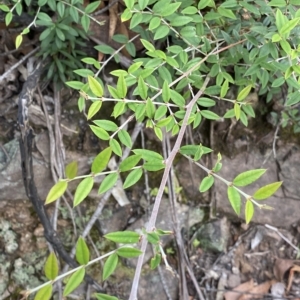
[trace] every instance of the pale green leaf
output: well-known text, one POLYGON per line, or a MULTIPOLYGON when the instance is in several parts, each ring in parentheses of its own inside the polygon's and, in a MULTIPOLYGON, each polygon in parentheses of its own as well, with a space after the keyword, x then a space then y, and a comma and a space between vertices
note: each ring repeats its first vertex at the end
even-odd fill
POLYGON ((78 165, 77 161, 74 161, 70 163, 66 166, 65 170, 66 176, 69 179, 74 179, 76 177, 78 169, 78 165))
POLYGON ((62 196, 66 190, 68 185, 68 182, 66 181, 59 181, 51 188, 48 194, 46 199, 45 204, 48 204, 56 200, 62 196))
POLYGON ((262 187, 255 192, 253 196, 254 199, 259 200, 263 200, 273 195, 278 189, 282 184, 282 182, 276 182, 272 183, 262 187))
POLYGON ((131 258, 136 257, 143 253, 141 250, 135 248, 129 247, 121 247, 123 248, 119 248, 116 252, 119 256, 126 258, 131 258))
POLYGON ((125 189, 133 185, 140 179, 143 174, 143 170, 140 168, 139 168, 131 171, 126 178, 125 183, 124 181, 123 188, 125 189))
POLYGON ((199 187, 200 192, 205 192, 211 188, 214 183, 214 177, 212 176, 208 176, 204 178, 203 179, 199 187))
POLYGON ((102 105, 102 101, 96 101, 92 103, 88 111, 87 118, 87 120, 91 119, 96 113, 98 113, 102 105))
POLYGON ((76 189, 76 191, 74 197, 74 201, 73 205, 74 207, 80 204, 88 195, 92 189, 94 184, 94 178, 92 177, 87 177, 80 182, 76 189))
POLYGON ((112 151, 111 147, 107 147, 97 155, 94 159, 91 167, 91 171, 94 173, 99 173, 105 169, 106 169, 112 153, 112 151))
POLYGON ((227 192, 228 197, 231 205, 237 215, 241 214, 240 213, 241 203, 241 197, 239 193, 234 187, 230 186, 229 185, 227 192))
POLYGON ((129 171, 130 170, 137 165, 140 160, 141 160, 142 156, 140 155, 133 155, 128 157, 120 163, 119 168, 121 172, 129 171))
POLYGON ((103 180, 100 185, 98 192, 100 194, 104 193, 110 189, 113 188, 117 181, 119 176, 118 173, 112 173, 108 175, 107 175, 103 180))
POLYGON ((106 280, 115 270, 117 266, 118 262, 118 255, 116 253, 112 253, 114 254, 110 255, 104 264, 103 271, 103 280, 106 280))
POLYGON ((101 85, 94 77, 90 76, 88 76, 88 80, 89 86, 92 92, 98 97, 102 97, 103 95, 103 89, 101 85))
POLYGON ((233 184, 237 186, 246 186, 254 182, 260 178, 266 171, 266 169, 258 169, 254 170, 250 170, 242 173, 235 177, 233 181, 233 184))
POLYGON ((76 258, 77 262, 81 265, 85 265, 89 262, 90 256, 90 254, 89 249, 85 241, 82 237, 79 237, 78 241, 76 245, 76 258))
POLYGON ((52 294, 53 290, 53 287, 51 283, 49 283, 49 284, 45 286, 40 289, 39 290, 35 296, 34 300, 47 300, 51 299, 52 294))
POLYGON ((105 238, 112 241, 116 243, 129 244, 134 244, 139 242, 140 236, 141 235, 136 232, 132 231, 121 231, 117 232, 114 232, 104 235, 105 238))
POLYGON ((48 257, 45 264, 44 268, 45 276, 50 280, 54 280, 58 275, 59 268, 57 259, 54 253, 52 252, 51 252, 48 257))
POLYGON ((78 287, 83 281, 85 274, 85 270, 83 267, 72 274, 67 283, 64 290, 63 295, 65 297, 68 295, 78 287))
POLYGON ((246 224, 250 224, 249 223, 253 217, 254 213, 254 207, 253 203, 249 200, 247 200, 245 207, 245 214, 246 224))

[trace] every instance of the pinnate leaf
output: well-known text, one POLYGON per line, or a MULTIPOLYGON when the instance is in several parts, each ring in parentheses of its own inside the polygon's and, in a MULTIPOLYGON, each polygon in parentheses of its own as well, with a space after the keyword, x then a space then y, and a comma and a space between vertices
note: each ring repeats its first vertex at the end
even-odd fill
POLYGON ((81 181, 76 190, 74 197, 74 207, 80 204, 88 195, 92 189, 94 182, 94 178, 92 177, 87 177, 81 181))
POLYGON ((140 236, 137 232, 131 231, 120 231, 118 232, 114 232, 104 235, 105 238, 112 241, 116 243, 131 244, 137 243, 139 241, 140 237, 140 236))
POLYGON ((51 188, 47 196, 45 204, 48 204, 56 200, 63 195, 66 190, 68 185, 67 181, 59 181, 51 188))
POLYGON ((282 182, 276 182, 272 183, 262 187, 255 192, 253 196, 254 199, 259 200, 263 200, 273 195, 278 189, 282 184, 282 182))
POLYGON ((233 184, 237 186, 246 186, 254 182, 260 178, 266 171, 266 169, 258 169, 254 170, 250 170, 242 173, 235 177, 233 181, 233 184))
POLYGON ((241 214, 240 213, 241 203, 241 198, 239 193, 234 187, 230 186, 229 185, 227 192, 228 197, 231 205, 237 215, 241 214))
POLYGON ((82 282, 85 275, 85 270, 86 269, 82 268, 73 273, 67 283, 63 293, 63 296, 67 296, 68 295, 78 287, 82 282))
POLYGON ((118 262, 118 255, 115 253, 113 253, 113 254, 109 256, 104 265, 103 270, 103 280, 106 280, 115 270, 117 266, 118 262))

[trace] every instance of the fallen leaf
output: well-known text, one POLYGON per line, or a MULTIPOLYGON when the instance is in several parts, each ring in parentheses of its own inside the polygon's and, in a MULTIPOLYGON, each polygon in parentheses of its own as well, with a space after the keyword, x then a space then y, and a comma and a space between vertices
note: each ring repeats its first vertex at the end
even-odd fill
POLYGON ((294 260, 277 258, 274 265, 273 271, 276 279, 280 282, 282 282, 285 274, 293 265, 294 267, 294 260))
POLYGON ((224 295, 225 300, 239 300, 240 296, 241 298, 241 293, 246 292, 247 292, 253 288, 254 286, 254 282, 252 278, 250 281, 240 284, 239 286, 235 288, 231 291, 226 292, 224 295), (235 291, 237 292, 234 292, 235 291))
POLYGON ((248 293, 243 295, 237 300, 247 300, 256 299, 260 299, 264 298, 262 296, 268 293, 272 284, 276 282, 277 281, 271 280, 270 280, 263 283, 253 287, 253 288, 246 292, 248 293))

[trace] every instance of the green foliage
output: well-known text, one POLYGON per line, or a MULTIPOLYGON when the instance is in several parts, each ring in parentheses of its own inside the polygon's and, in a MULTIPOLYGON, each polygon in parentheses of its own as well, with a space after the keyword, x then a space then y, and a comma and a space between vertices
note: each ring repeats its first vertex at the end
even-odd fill
MULTIPOLYGON (((300 56, 299 37, 300 10, 296 7, 297 1, 274 0, 269 1, 202 0, 198 1, 124 0, 126 7, 121 16, 121 21, 130 21, 130 29, 138 33, 145 52, 145 56, 136 58, 127 70, 121 69, 110 72, 115 79, 115 84, 103 83, 98 74, 103 70, 95 58, 87 57, 81 58, 76 46, 85 37, 92 17, 88 15, 97 8, 98 2, 93 2, 84 8, 81 0, 69 2, 39 0, 35 24, 46 27, 40 37, 42 55, 53 57, 48 70, 48 77, 60 78, 68 86, 78 91, 78 109, 86 114, 90 129, 106 146, 93 160, 90 174, 77 177, 77 165, 72 163, 66 167, 66 178, 55 184, 48 194, 46 204, 54 201, 65 193, 69 181, 80 180, 75 192, 74 206, 79 205, 85 199, 96 184, 95 176, 103 176, 98 192, 102 194, 113 188, 120 176, 124 179, 123 188, 130 188, 142 178, 144 171, 156 172, 165 169, 169 162, 159 151, 135 148, 127 126, 133 120, 151 129, 158 140, 162 141, 166 134, 182 139, 186 125, 196 129, 206 120, 215 121, 229 118, 248 126, 248 120, 255 117, 255 110, 249 96, 254 91, 268 103, 276 101, 282 109, 271 114, 278 124, 284 127, 292 124, 295 132, 300 132, 300 119, 298 113, 300 82, 300 68, 298 64, 300 56), (111 116, 94 120, 105 102, 114 102, 111 116), (112 171, 106 170, 111 156, 116 156, 119 162, 118 167, 112 171), (221 111, 214 108, 221 102, 226 102, 227 111, 221 111), (80 22, 83 27, 74 29, 71 24, 80 22), (123 157, 125 148, 132 151, 128 157, 123 157), (47 14, 49 10, 55 13, 55 21, 47 14), (282 91, 286 94, 278 100, 274 100, 282 91), (232 89, 238 90, 232 98, 229 94, 232 89), (77 77, 82 79, 73 79, 71 69, 77 77), (80 62, 89 65, 85 69, 80 62), (157 48, 158 43, 164 47, 157 48)), ((216 163, 211 170, 200 163, 202 158, 214 150, 202 145, 181 145, 178 153, 205 171, 207 175, 199 185, 199 192, 206 192, 216 184, 226 184, 228 199, 235 213, 239 215, 243 205, 246 223, 250 223, 255 211, 255 207, 269 209, 270 207, 259 202, 273 195, 283 183, 277 182, 263 186, 250 196, 240 189, 255 182, 265 173, 264 169, 249 170, 237 175, 231 182, 219 175, 222 165, 222 155, 218 154, 216 163)), ((108 233, 105 237, 115 243, 137 244, 143 235, 153 246, 155 251, 150 268, 156 268, 165 257, 160 244, 160 236, 168 233, 154 228, 150 233, 144 230, 142 235, 131 231, 108 233)), ((137 249, 123 248, 109 255, 103 268, 103 279, 109 278, 117 266, 119 257, 133 257, 140 254, 137 249)), ((84 240, 80 239, 77 244, 78 262, 83 265, 89 264, 89 253, 84 240)), ((83 267, 73 274, 67 284, 64 296, 77 287, 85 272, 83 267)), ((97 45, 96 49, 118 61, 118 51, 107 45, 97 45)), ((0 4, 0 9, 6 12, 6 24, 11 21, 13 11, 23 10, 17 1, 13 8, 0 4)), ((116 35, 115 40, 125 44, 128 52, 133 54, 128 38, 116 35)), ((97 299, 113 299, 114 297, 98 294, 97 299)), ((19 36, 15 42, 18 47, 23 40, 19 36)))

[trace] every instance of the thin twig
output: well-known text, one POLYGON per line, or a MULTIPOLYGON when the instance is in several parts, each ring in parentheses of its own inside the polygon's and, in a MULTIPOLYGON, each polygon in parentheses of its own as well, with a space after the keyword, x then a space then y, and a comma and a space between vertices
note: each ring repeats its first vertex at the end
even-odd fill
POLYGON ((287 238, 280 232, 277 228, 267 224, 265 224, 265 227, 274 231, 285 241, 298 252, 299 252, 300 249, 296 246, 287 238))

